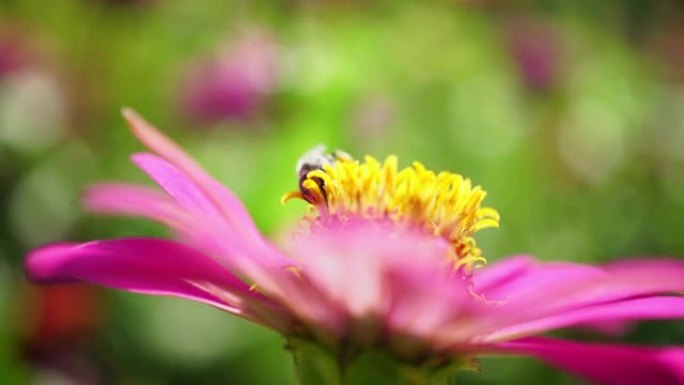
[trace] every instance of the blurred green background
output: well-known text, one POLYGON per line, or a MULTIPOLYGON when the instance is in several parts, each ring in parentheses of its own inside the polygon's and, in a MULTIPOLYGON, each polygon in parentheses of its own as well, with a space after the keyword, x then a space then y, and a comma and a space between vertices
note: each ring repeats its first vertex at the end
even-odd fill
MULTIPOLYGON (((2 0, 0 12, 0 384, 292 384, 291 362, 277 335, 204 306, 172 299, 144 297, 83 286, 36 288, 25 281, 20 263, 26 251, 45 242, 139 235, 166 235, 163 229, 140 220, 90 217, 79 208, 78 197, 83 187, 98 180, 146 180, 127 160, 129 154, 142 149, 129 134, 119 113, 121 106, 132 106, 174 138, 243 199, 263 230, 275 236, 305 211, 302 203, 279 204, 280 195, 296 187, 294 164, 303 151, 320 142, 359 156, 397 154, 405 166, 418 159, 434 170, 446 169, 464 174, 490 192, 486 202, 501 211, 501 229, 485 231, 477 237, 490 262, 514 253, 530 253, 542 258, 596 263, 630 255, 684 255, 684 6, 678 0, 570 1, 463 0, 459 1, 302 1, 60 0, 2 0)), ((460 384, 499 384, 524 381, 529 384, 574 384, 578 380, 530 359, 484 359, 482 373, 463 373, 460 384)), ((641 324, 620 340, 647 344, 684 344, 684 325, 673 323, 641 324)))

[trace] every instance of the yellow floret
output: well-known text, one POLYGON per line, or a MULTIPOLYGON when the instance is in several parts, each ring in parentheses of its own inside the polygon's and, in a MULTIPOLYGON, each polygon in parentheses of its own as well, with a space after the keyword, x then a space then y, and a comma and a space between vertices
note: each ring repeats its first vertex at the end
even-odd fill
POLYGON ((470 270, 477 264, 486 262, 471 235, 478 230, 499 225, 499 215, 495 209, 480 206, 487 193, 478 186, 473 187, 470 181, 457 174, 446 172, 436 173, 426 169, 420 162, 414 162, 412 166, 399 170, 397 156, 390 155, 381 163, 367 155, 364 162, 342 160, 309 172, 300 183, 300 190, 286 194, 283 198, 283 202, 293 198, 305 199, 318 214, 315 220, 320 221, 357 216, 370 219, 390 220, 394 222, 407 224, 448 240, 453 246, 453 260, 455 268, 463 267, 470 270))

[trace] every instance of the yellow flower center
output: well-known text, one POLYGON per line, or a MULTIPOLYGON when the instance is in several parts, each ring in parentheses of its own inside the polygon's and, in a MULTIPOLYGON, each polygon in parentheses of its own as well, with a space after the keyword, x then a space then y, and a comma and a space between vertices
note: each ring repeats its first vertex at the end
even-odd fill
POLYGON ((330 220, 342 220, 346 218, 359 217, 375 220, 386 220, 406 224, 447 240, 453 245, 453 260, 455 268, 465 268, 468 272, 477 264, 486 262, 472 235, 478 230, 489 227, 498 227, 499 215, 495 209, 480 206, 487 193, 478 186, 473 187, 470 180, 449 172, 436 173, 426 169, 420 162, 414 162, 412 166, 399 170, 397 156, 390 155, 381 163, 367 155, 363 163, 346 157, 338 157, 328 161, 301 176, 299 191, 290 192, 283 197, 283 203, 293 198, 300 198, 310 203, 317 216, 312 220, 324 223, 330 220))

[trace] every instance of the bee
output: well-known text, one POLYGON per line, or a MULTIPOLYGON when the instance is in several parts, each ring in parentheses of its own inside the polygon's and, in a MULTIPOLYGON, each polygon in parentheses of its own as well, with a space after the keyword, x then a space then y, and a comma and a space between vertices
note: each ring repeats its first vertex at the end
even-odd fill
MULTIPOLYGON (((299 188, 305 200, 312 202, 308 192, 303 183, 307 178, 308 173, 314 170, 322 170, 326 166, 330 166, 339 161, 354 161, 350 154, 337 149, 327 153, 325 145, 319 144, 308 151, 297 161, 295 170, 297 174, 299 183, 299 188)), ((325 198, 326 194, 324 187, 324 181, 320 178, 312 178, 319 186, 325 198)))
POLYGON ((296 172, 299 179, 300 183, 304 180, 309 172, 315 170, 322 169, 326 166, 329 166, 340 161, 353 161, 353 158, 347 153, 341 150, 337 149, 330 152, 326 152, 326 145, 320 144, 307 151, 302 157, 300 157, 296 164, 296 172))

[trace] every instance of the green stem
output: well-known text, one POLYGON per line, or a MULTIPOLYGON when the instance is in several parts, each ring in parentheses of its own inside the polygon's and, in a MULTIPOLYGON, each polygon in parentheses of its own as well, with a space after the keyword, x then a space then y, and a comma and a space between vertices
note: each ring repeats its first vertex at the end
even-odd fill
POLYGON ((350 359, 342 360, 331 352, 315 344, 303 340, 290 339, 287 346, 293 353, 298 385, 455 385, 455 373, 463 367, 455 364, 439 368, 432 368, 425 366, 414 366, 400 362, 381 352, 375 351, 366 351, 356 355, 350 359))

